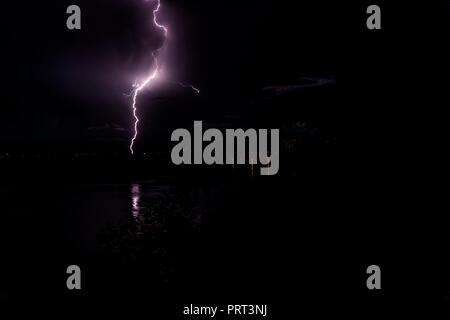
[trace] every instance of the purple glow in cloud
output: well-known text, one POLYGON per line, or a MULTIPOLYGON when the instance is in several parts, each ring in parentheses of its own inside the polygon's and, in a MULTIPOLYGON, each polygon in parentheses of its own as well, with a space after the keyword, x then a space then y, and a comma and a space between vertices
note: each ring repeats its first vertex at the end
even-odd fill
MULTIPOLYGON (((133 101, 132 105, 133 115, 135 120, 134 129, 134 135, 131 140, 130 147, 131 154, 134 154, 134 149, 133 149, 135 141, 138 135, 138 124, 140 120, 137 115, 137 99, 141 91, 145 88, 151 85, 151 84, 158 76, 160 72, 160 66, 158 60, 159 53, 164 46, 152 52, 152 55, 154 59, 154 69, 148 77, 143 81, 134 85, 135 88, 133 92, 133 101)), ((156 27, 160 28, 164 31, 165 39, 166 41, 168 34, 168 29, 165 25, 158 23, 158 13, 161 7, 161 0, 157 0, 157 5, 153 12, 153 21, 156 27)), ((176 83, 183 87, 188 87, 192 89, 196 94, 200 94, 200 90, 196 88, 192 85, 186 85, 180 82, 176 83)))

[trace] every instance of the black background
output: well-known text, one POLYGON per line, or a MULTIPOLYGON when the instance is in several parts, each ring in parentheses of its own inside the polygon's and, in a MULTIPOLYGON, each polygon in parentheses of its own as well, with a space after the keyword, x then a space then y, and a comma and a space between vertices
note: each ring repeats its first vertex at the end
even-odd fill
POLYGON ((65 235, 70 226, 64 213, 66 200, 72 196, 62 181, 94 181, 115 178, 127 180, 154 174, 143 159, 128 156, 128 134, 99 139, 90 129, 112 123, 128 131, 133 122, 122 93, 130 89, 126 71, 138 72, 148 64, 148 48, 157 48, 163 41, 153 31, 144 28, 146 15, 118 1, 78 1, 83 14, 82 31, 68 31, 65 26, 67 1, 47 1, 3 4, 2 35, 3 86, 0 115, 0 152, 12 154, 12 159, 1 160, 2 188, 1 244, 2 301, 6 305, 35 305, 50 310, 60 305, 72 310, 112 313, 119 309, 148 317, 181 318, 182 305, 199 304, 268 303, 272 319, 306 316, 309 312, 320 318, 341 314, 356 318, 438 312, 449 302, 448 230, 442 198, 445 194, 445 118, 447 78, 449 3, 375 2, 382 8, 382 30, 367 30, 365 10, 373 2, 361 1, 346 5, 330 1, 245 1, 163 1, 169 9, 166 18, 174 34, 170 64, 174 78, 195 84, 203 90, 199 98, 169 86, 161 88, 163 94, 147 93, 142 104, 142 134, 136 149, 141 152, 158 150, 166 161, 153 170, 172 176, 178 186, 221 184, 224 192, 216 196, 217 206, 197 233, 178 229, 168 241, 177 253, 176 276, 164 287, 146 269, 153 262, 120 266, 79 251, 65 235), (319 138, 311 140, 293 155, 281 154, 280 175, 273 177, 230 176, 206 167, 176 169, 168 163, 168 138, 173 128, 187 127, 196 119, 247 127, 283 127, 293 119, 306 120, 322 132, 319 138), (333 85, 269 100, 260 100, 262 87, 292 84, 302 77, 335 78, 333 85), (71 292, 65 288, 66 266, 79 263, 83 271, 83 291, 71 292), (365 285, 367 265, 378 264, 382 271, 382 291, 368 291, 365 285), (97 158, 74 162, 72 155, 83 151, 101 153, 97 158), (108 81, 100 81, 110 66, 115 70, 108 81), (28 193, 26 203, 20 203, 22 192, 28 193))

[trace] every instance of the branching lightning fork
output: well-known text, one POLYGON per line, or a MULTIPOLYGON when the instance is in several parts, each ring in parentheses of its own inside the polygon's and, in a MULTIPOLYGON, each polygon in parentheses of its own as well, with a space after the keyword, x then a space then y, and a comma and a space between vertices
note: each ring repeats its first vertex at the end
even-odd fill
MULTIPOLYGON (((134 149, 133 149, 135 141, 138 135, 138 125, 140 121, 137 115, 137 99, 141 91, 145 88, 151 85, 152 81, 156 79, 158 75, 160 70, 160 66, 158 60, 158 54, 162 47, 152 52, 152 55, 154 59, 154 69, 148 77, 141 83, 136 83, 134 86, 135 88, 132 94, 132 107, 133 115, 135 120, 134 127, 134 135, 131 140, 130 147, 131 154, 134 154, 134 149)), ((161 0, 157 0, 157 5, 153 12, 153 20, 154 24, 164 32, 165 39, 167 39, 168 32, 168 28, 158 22, 158 13, 160 9, 161 5, 161 0)), ((175 82, 179 85, 183 87, 188 87, 192 89, 196 94, 200 94, 200 90, 196 88, 192 85, 186 85, 180 82, 175 82)))

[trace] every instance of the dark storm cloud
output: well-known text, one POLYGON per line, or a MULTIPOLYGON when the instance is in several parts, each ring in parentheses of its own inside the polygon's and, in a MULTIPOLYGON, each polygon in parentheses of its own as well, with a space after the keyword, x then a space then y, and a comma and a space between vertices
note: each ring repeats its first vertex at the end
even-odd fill
POLYGON ((152 11, 156 2, 148 2, 141 0, 124 0, 108 1, 102 0, 100 1, 84 1, 80 5, 83 9, 83 27, 79 37, 75 34, 67 34, 67 38, 63 42, 65 49, 55 61, 51 69, 53 74, 66 92, 87 102, 97 104, 113 105, 122 100, 123 94, 131 91, 131 84, 138 78, 142 77, 151 70, 153 62, 151 52, 160 47, 164 40, 161 31, 152 24, 152 11))
POLYGON ((325 85, 334 83, 336 82, 334 78, 323 78, 305 77, 301 77, 295 84, 275 86, 269 86, 262 88, 262 91, 267 93, 272 93, 276 95, 280 95, 286 93, 303 89, 308 88, 320 87, 325 85))

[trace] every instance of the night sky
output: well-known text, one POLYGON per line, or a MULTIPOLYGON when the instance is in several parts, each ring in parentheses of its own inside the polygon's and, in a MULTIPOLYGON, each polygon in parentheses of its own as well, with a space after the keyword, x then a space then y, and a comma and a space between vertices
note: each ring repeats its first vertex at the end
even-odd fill
MULTIPOLYGON (((132 119, 129 96, 134 80, 148 73, 152 65, 151 51, 161 47, 164 40, 162 32, 152 24, 151 16, 155 3, 137 0, 95 1, 77 1, 82 10, 82 31, 69 31, 66 27, 66 8, 72 2, 62 1, 47 1, 31 2, 25 11, 22 4, 8 4, 8 13, 2 20, 2 39, 7 43, 3 51, 5 66, 3 77, 6 89, 2 91, 3 107, 1 111, 1 138, 4 145, 27 143, 49 145, 55 142, 82 141, 90 131, 110 125, 123 130, 122 140, 131 135, 132 119)), ((325 2, 293 4, 289 1, 179 1, 163 1, 159 20, 169 26, 169 38, 164 56, 164 80, 159 82, 154 89, 146 92, 140 107, 145 117, 143 126, 155 129, 175 125, 178 119, 194 114, 200 119, 206 117, 205 112, 225 116, 248 109, 248 102, 259 97, 262 87, 296 84, 301 77, 335 77, 339 34, 335 5, 325 2), (170 80, 194 84, 202 90, 200 99, 192 99, 190 92, 173 85, 170 80), (150 121, 154 114, 160 112, 161 102, 173 106, 170 119, 150 121)))

